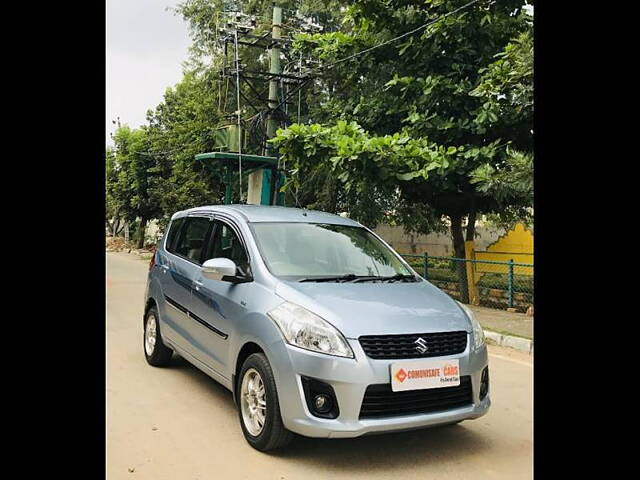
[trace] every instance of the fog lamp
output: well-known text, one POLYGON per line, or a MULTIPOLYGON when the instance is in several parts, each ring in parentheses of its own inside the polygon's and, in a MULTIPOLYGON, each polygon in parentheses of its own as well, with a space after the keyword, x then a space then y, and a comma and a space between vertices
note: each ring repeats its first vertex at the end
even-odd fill
POLYGON ((314 400, 316 409, 319 413, 326 413, 330 411, 332 406, 331 398, 329 396, 322 394, 316 395, 314 400))
POLYGON ((338 402, 332 386, 325 382, 305 376, 301 376, 302 384, 306 403, 310 413, 314 416, 322 418, 333 419, 339 417, 339 411, 338 402))

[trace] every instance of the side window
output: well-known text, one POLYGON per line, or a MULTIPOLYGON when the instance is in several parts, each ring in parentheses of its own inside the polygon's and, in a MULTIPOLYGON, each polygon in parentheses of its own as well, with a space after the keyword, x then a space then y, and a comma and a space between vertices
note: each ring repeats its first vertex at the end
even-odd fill
POLYGON ((166 250, 172 253, 175 253, 175 245, 180 228, 184 222, 184 218, 179 218, 171 222, 168 233, 166 243, 166 250))
POLYGON ((186 217, 184 226, 178 239, 174 253, 190 259, 198 264, 202 263, 202 258, 203 249, 211 224, 209 218, 197 217, 186 217))
POLYGON ((207 256, 209 258, 227 258, 234 261, 238 268, 240 275, 247 275, 250 273, 247 253, 241 241, 234 231, 230 226, 223 222, 215 220, 216 228, 212 244, 207 256))

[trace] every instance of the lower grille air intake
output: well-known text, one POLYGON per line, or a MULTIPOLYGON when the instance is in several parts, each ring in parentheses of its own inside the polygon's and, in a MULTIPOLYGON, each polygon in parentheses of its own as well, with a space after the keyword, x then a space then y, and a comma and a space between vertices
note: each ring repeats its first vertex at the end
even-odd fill
POLYGON ((386 417, 438 412, 473 405, 471 376, 461 376, 459 386, 419 390, 393 392, 390 384, 369 385, 365 393, 359 416, 360 419, 386 417))

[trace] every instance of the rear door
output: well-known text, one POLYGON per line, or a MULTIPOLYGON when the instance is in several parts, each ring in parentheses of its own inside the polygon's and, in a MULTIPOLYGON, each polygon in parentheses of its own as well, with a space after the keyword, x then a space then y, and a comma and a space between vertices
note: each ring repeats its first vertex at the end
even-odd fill
POLYGON ((166 301, 167 291, 174 291, 176 287, 173 284, 173 278, 169 273, 172 263, 170 252, 175 252, 175 246, 186 218, 182 217, 174 220, 170 223, 166 237, 157 252, 158 273, 157 278, 160 284, 161 290, 163 297, 157 299, 160 316, 162 323, 162 336, 171 342, 182 344, 177 338, 178 334, 176 328, 181 312, 171 307, 166 301))
POLYGON ((192 299, 192 290, 194 281, 200 272, 205 245, 207 245, 213 224, 211 216, 192 215, 184 218, 184 222, 177 237, 168 248, 164 260, 161 265, 163 271, 161 275, 164 298, 164 311, 163 319, 170 327, 174 334, 172 340, 188 353, 199 358, 202 357, 201 333, 197 323, 190 315, 192 299))

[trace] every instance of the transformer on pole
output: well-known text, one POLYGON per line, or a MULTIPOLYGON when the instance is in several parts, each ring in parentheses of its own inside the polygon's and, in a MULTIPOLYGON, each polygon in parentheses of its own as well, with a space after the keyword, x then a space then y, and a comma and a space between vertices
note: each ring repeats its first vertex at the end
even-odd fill
MULTIPOLYGON (((244 175, 248 176, 247 204, 284 205, 284 194, 280 191, 285 179, 277 154, 267 140, 274 137, 279 124, 286 121, 288 100, 299 92, 312 76, 309 68, 305 72, 298 58, 286 63, 284 74, 281 65, 281 56, 288 57, 291 38, 282 36, 282 8, 274 5, 270 30, 260 34, 254 33, 259 27, 256 17, 240 12, 226 12, 228 17, 217 23, 216 37, 219 52, 226 59, 219 81, 235 83, 235 112, 226 116, 228 123, 216 132, 216 145, 221 151, 199 154, 194 157, 199 161, 216 161, 224 164, 225 204, 232 203, 234 172, 238 172, 239 191, 242 198, 242 179, 244 175), (240 47, 257 48, 269 52, 269 71, 251 70, 241 62, 240 47), (268 82, 268 97, 259 85, 259 81, 268 82), (254 114, 248 118, 242 118, 248 107, 254 114), (233 48, 233 62, 227 63, 230 48, 233 48), (294 64, 292 71, 288 72, 286 66, 294 64), (281 90, 286 86, 286 93, 281 90), (250 141, 254 144, 249 148, 250 141)), ((300 24, 299 29, 307 31, 322 28, 297 14, 290 22, 300 24)))

